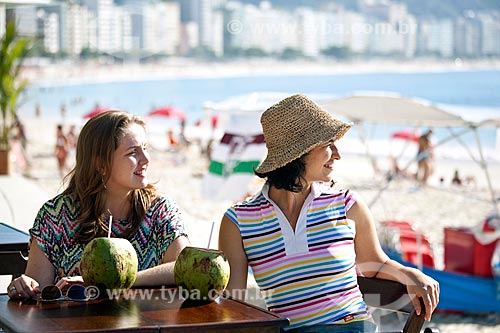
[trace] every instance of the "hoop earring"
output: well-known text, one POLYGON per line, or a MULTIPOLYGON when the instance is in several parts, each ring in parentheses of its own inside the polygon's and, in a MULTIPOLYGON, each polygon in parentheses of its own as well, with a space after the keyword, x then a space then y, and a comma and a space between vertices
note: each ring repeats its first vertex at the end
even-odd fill
POLYGON ((102 173, 101 178, 104 189, 105 190, 107 190, 107 187, 105 181, 104 176, 102 173))

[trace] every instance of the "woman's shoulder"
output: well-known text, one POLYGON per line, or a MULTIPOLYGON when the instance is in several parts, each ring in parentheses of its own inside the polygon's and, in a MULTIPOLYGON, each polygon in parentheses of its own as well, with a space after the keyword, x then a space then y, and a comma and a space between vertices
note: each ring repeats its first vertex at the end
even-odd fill
POLYGON ((348 188, 343 188, 339 189, 333 188, 322 188, 320 194, 315 196, 315 201, 322 201, 326 200, 332 203, 336 203, 343 202, 349 209, 356 201, 360 200, 358 194, 354 191, 348 188))
POLYGON ((42 206, 41 210, 49 212, 60 212, 64 210, 74 212, 78 209, 78 205, 71 195, 59 194, 54 197, 46 201, 42 206))
POLYGON ((147 216, 154 217, 162 216, 165 214, 169 215, 174 214, 179 214, 179 207, 176 201, 171 197, 165 194, 158 193, 151 203, 151 204, 147 212, 147 216))
POLYGON ((39 210, 37 217, 35 222, 46 225, 51 225, 55 228, 62 224, 67 224, 75 220, 79 213, 79 207, 72 197, 67 195, 60 194, 46 201, 39 210))
POLYGON ((150 207, 150 209, 156 210, 157 209, 165 206, 169 206, 173 205, 177 206, 177 204, 175 200, 169 196, 165 194, 161 193, 158 193, 155 198, 154 198, 150 207))
POLYGON ((340 197, 340 198, 349 196, 354 195, 355 192, 349 188, 338 188, 327 186, 323 186, 319 185, 315 188, 316 194, 317 192, 316 197, 323 196, 336 197, 340 197))
POLYGON ((263 195, 262 191, 260 191, 256 193, 247 197, 240 201, 235 203, 232 207, 254 207, 268 201, 264 195, 263 195))

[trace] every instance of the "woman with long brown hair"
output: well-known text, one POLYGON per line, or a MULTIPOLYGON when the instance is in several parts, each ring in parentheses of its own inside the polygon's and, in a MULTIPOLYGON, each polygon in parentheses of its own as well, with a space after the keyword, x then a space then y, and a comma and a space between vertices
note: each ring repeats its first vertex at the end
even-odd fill
POLYGON ((176 203, 168 197, 158 193, 154 185, 149 183, 147 174, 150 158, 147 148, 145 124, 141 118, 124 112, 116 111, 107 111, 90 119, 81 130, 77 143, 75 168, 65 177, 69 184, 63 192, 45 203, 40 210, 30 231, 31 239, 29 258, 25 274, 11 282, 8 288, 8 293, 11 298, 31 298, 45 286, 55 283, 62 289, 73 283, 83 283, 79 268, 80 259, 85 245, 94 238, 107 235, 109 217, 112 219, 111 236, 125 238, 131 242, 137 253, 139 264, 139 270, 134 286, 165 285, 174 284, 173 267, 178 254, 188 243, 182 218, 176 203))

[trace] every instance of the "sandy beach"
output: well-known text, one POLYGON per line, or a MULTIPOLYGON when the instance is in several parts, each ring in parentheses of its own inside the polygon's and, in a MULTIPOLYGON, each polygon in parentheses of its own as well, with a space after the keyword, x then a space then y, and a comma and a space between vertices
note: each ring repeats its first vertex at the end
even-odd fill
POLYGON ((131 61, 120 64, 112 64, 97 60, 82 62, 67 61, 58 63, 46 62, 40 63, 34 62, 28 65, 22 75, 34 84, 56 85, 61 84, 65 85, 96 82, 108 82, 140 80, 157 80, 183 78, 213 78, 270 75, 322 75, 364 73, 419 73, 424 67, 426 72, 464 71, 471 70, 496 69, 500 68, 500 61, 496 59, 483 59, 479 60, 461 59, 412 59, 397 61, 386 59, 339 61, 331 59, 323 59, 314 61, 306 60, 295 60, 285 61, 268 58, 252 58, 240 60, 210 61, 200 59, 180 58, 173 57, 157 63, 141 64, 131 61))
MULTIPOLYGON (((471 162, 437 159, 436 170, 431 181, 432 186, 417 188, 415 182, 410 178, 403 178, 392 181, 383 192, 378 191, 384 176, 373 172, 367 157, 348 153, 348 147, 344 147, 343 159, 335 163, 336 187, 354 189, 369 203, 378 198, 372 206, 372 211, 377 222, 385 220, 397 220, 410 221, 427 236, 432 244, 437 267, 443 268, 443 227, 448 226, 474 226, 483 221, 492 208, 480 168, 471 162), (455 187, 445 183, 440 186, 437 177, 441 175, 451 175, 458 162, 464 174, 473 174, 478 183, 465 187, 455 187)), ((149 171, 149 179, 156 183, 160 191, 166 193, 177 201, 183 213, 192 244, 197 246, 217 248, 218 224, 230 201, 212 201, 201 196, 201 185, 208 166, 208 159, 200 154, 200 147, 192 145, 183 153, 174 153, 157 149, 152 149, 152 160, 149 171)), ((31 165, 29 176, 47 194, 47 199, 57 194, 62 188, 61 180, 58 175, 56 159, 53 155, 55 140, 56 121, 42 118, 24 118, 28 140, 27 151, 31 165)), ((498 332, 500 328, 500 314, 458 314, 436 313, 429 326, 439 328, 442 333, 453 332, 498 332)), ((500 165, 494 162, 490 167, 490 173, 498 194, 500 179, 500 165)), ((383 316, 384 329, 401 327, 397 316, 383 316)), ((27 221, 26 230, 31 224, 27 221)), ((22 173, 18 167, 15 172, 22 173)), ((381 166, 386 162, 382 159, 381 166)))

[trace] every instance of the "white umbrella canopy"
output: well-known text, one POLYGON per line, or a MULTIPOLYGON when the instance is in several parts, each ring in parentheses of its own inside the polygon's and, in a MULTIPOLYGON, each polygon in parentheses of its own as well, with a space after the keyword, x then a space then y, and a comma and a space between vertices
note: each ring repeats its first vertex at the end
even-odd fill
MULTIPOLYGON (((404 97, 397 94, 381 92, 370 92, 364 93, 360 92, 352 95, 323 101, 320 105, 335 116, 343 117, 356 123, 368 123, 392 125, 401 125, 423 127, 461 128, 459 132, 453 133, 434 145, 437 146, 451 140, 457 139, 464 134, 472 131, 477 138, 477 128, 482 127, 500 127, 499 109, 466 108, 448 105, 436 105, 428 101, 404 97)), ((487 164, 484 158, 480 141, 476 139, 477 149, 480 159, 476 161, 484 171, 486 177, 491 198, 495 211, 499 211, 496 200, 496 195, 489 174, 487 164)), ((385 190, 390 180, 380 189, 380 193, 385 190)), ((377 195, 375 199, 369 206, 373 204, 379 196, 377 195)), ((367 153, 371 158, 369 150, 367 148, 367 153)))
POLYGON ((434 127, 462 127, 467 126, 471 123, 465 120, 460 116, 430 102, 423 100, 403 97, 395 94, 379 93, 374 93, 364 94, 359 93, 350 96, 328 100, 321 103, 321 106, 334 115, 346 118, 354 122, 360 122, 381 123, 391 125, 421 126, 434 127))

